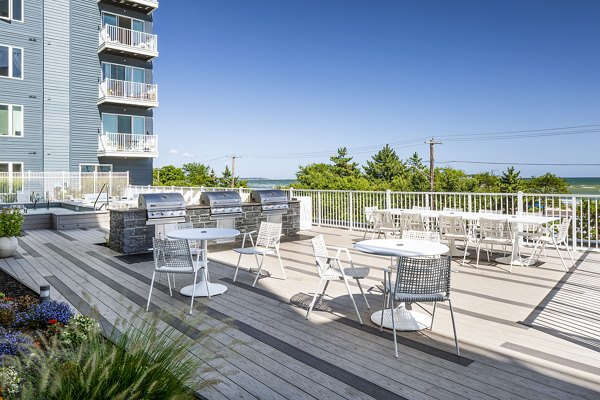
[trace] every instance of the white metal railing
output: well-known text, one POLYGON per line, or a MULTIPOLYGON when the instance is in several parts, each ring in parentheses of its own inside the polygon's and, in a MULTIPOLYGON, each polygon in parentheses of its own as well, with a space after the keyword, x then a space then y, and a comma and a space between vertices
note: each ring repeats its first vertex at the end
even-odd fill
POLYGON ((157 102, 157 84, 152 84, 140 83, 136 82, 111 79, 104 79, 99 86, 99 98, 108 98, 128 100, 148 102, 157 102))
POLYGON ((123 197, 129 184, 129 172, 33 172, 29 171, 21 173, 0 173, 0 203, 19 203, 74 200, 91 199, 99 193, 103 186, 107 185, 109 195, 113 197, 123 197))
POLYGON ((133 30, 111 25, 105 25, 99 33, 99 45, 114 43, 129 47, 135 51, 146 51, 156 53, 157 51, 157 35, 133 30))
MULTIPOLYGON (((572 217, 574 222, 571 228, 571 242, 574 248, 600 250, 600 195, 548 194, 505 193, 421 192, 359 191, 312 190, 291 188, 285 189, 290 197, 310 197, 312 201, 312 215, 313 225, 362 230, 368 227, 367 220, 364 211, 365 207, 377 206, 381 208, 411 208, 415 206, 441 210, 447 207, 476 212, 483 210, 489 210, 509 214, 532 212, 538 212, 548 216, 572 217)), ((128 186, 128 196, 135 197, 138 193, 151 192, 181 192, 188 204, 198 204, 202 191, 225 190, 232 190, 227 188, 161 186, 128 186)), ((240 194, 248 194, 251 189, 238 187, 240 194)))
POLYGON ((147 135, 118 133, 106 133, 98 135, 98 151, 105 153, 111 152, 138 153, 158 153, 158 135, 147 135))

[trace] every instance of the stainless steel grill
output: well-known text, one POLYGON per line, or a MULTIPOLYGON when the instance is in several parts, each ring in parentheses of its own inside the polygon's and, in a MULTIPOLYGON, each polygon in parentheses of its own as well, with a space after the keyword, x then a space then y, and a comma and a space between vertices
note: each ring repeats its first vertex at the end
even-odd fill
POLYGON ((250 197, 251 201, 256 202, 261 204, 262 212, 270 214, 285 214, 289 208, 287 195, 283 190, 271 189, 265 190, 255 190, 251 192, 250 197))
POLYGON ((243 213, 241 203, 241 197, 239 193, 235 191, 216 191, 214 192, 202 192, 200 200, 201 204, 209 206, 211 218, 215 219, 240 217, 243 213))
POLYGON ((147 223, 148 225, 176 223, 185 221, 186 210, 185 205, 185 201, 181 193, 141 193, 138 197, 138 208, 146 210, 147 223))

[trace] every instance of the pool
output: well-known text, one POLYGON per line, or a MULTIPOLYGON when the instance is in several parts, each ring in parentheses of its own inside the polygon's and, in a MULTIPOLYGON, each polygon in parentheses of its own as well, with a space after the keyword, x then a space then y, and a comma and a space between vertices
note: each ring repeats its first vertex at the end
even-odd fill
POLYGON ((38 203, 34 209, 32 204, 26 204, 20 205, 25 208, 24 214, 25 218, 23 230, 48 229, 62 230, 88 228, 98 228, 109 229, 110 223, 110 216, 109 212, 105 210, 99 211, 94 211, 92 207, 88 207, 77 203, 66 203, 52 202, 48 208, 46 203, 38 203))

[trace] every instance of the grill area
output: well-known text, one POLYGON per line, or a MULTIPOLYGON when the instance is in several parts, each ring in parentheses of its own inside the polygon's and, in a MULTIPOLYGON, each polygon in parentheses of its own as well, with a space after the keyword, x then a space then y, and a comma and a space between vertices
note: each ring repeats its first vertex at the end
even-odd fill
POLYGON ((266 214, 282 214, 286 213, 289 207, 288 204, 288 199, 286 194, 283 190, 269 189, 267 190, 255 190, 251 192, 250 197, 251 201, 260 203, 262 212, 266 214))
POLYGON ((218 191, 214 192, 204 192, 201 194, 200 203, 210 207, 210 213, 211 219, 233 218, 242 216, 243 212, 241 204, 242 203, 240 194, 236 191, 218 191))
POLYGON ((138 208, 146 210, 147 225, 168 224, 173 223, 184 222, 186 214, 186 203, 181 193, 140 193, 138 199, 138 208))

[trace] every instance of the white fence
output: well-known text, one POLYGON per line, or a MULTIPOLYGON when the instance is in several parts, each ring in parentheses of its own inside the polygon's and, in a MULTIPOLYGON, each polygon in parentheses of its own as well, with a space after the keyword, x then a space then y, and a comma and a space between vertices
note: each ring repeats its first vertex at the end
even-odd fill
POLYGON ((96 197, 104 187, 100 201, 105 200, 107 191, 111 197, 121 197, 125 195, 129 182, 129 172, 84 172, 80 173, 74 172, 24 172, 22 173, 0 173, 0 203, 19 203, 74 200, 85 199, 89 201, 96 197))
POLYGON ((99 46, 106 42, 111 43, 115 43, 130 47, 134 50, 146 50, 152 52, 157 52, 157 35, 147 33, 124 28, 106 24, 99 33, 99 46))
POLYGON ((99 84, 99 98, 106 98, 117 99, 146 102, 157 102, 157 86, 158 85, 111 79, 106 79, 99 84))
POLYGON ((133 134, 117 133, 112 133, 108 132, 108 133, 98 135, 98 151, 102 153, 123 152, 146 154, 147 153, 158 153, 158 136, 156 135, 133 134))
MULTIPOLYGON (((534 212, 549 216, 571 216, 573 220, 571 236, 573 246, 580 249, 600 249, 599 236, 600 214, 600 195, 548 194, 502 193, 403 192, 381 191, 344 191, 291 189, 285 189, 290 197, 304 196, 312 198, 312 220, 315 225, 359 230, 366 229, 367 225, 364 208, 374 206, 381 208, 399 208, 428 207, 432 209, 457 208, 467 211, 491 210, 508 214, 534 212)), ((188 204, 198 204, 201 191, 230 190, 226 188, 155 186, 130 186, 128 192, 130 196, 145 192, 181 192, 188 204)), ((248 194, 252 189, 238 188, 239 194, 248 194)))

